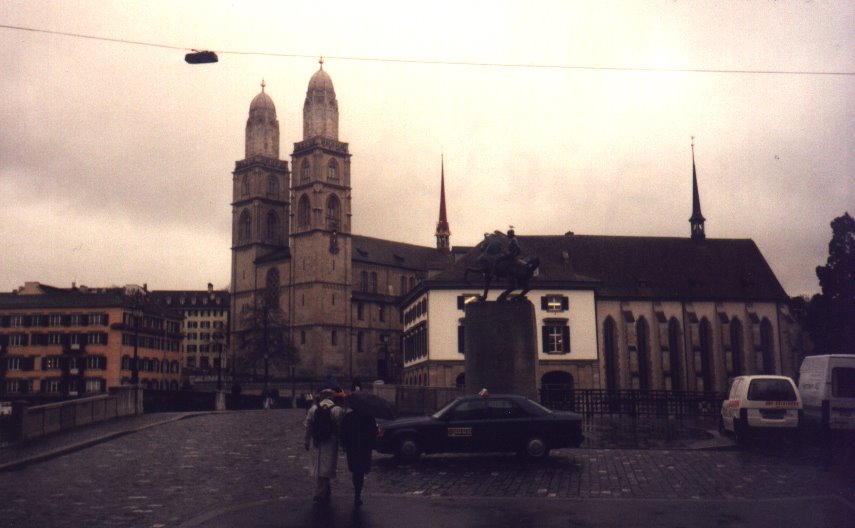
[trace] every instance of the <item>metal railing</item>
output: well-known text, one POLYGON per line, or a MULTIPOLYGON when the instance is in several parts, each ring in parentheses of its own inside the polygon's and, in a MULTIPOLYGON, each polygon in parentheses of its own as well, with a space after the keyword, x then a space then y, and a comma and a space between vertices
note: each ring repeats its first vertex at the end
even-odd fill
POLYGON ((539 392, 541 403, 548 408, 555 410, 570 410, 586 415, 619 415, 669 417, 712 417, 718 415, 724 395, 717 392, 646 390, 623 389, 617 390, 593 389, 572 389, 559 385, 544 385, 539 392))

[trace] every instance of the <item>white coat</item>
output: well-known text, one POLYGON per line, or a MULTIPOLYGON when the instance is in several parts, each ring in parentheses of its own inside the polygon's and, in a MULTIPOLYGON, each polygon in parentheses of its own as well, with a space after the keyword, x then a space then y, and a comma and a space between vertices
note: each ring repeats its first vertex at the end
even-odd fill
POLYGON ((341 407, 337 406, 329 399, 324 399, 318 404, 311 407, 307 413, 304 423, 305 427, 305 443, 311 445, 308 452, 309 458, 309 472, 312 477, 336 478, 338 456, 339 428, 343 411, 341 407), (332 436, 328 440, 320 442, 316 447, 311 437, 311 428, 318 405, 332 408, 330 413, 334 427, 332 436))

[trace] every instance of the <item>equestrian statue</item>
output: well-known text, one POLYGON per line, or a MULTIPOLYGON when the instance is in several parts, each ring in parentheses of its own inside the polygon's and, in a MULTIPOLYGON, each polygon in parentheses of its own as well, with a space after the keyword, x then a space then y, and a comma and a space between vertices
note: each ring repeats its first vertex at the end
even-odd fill
POLYGON ((469 272, 482 274, 484 282, 484 292, 480 300, 486 300, 492 280, 507 280, 510 286, 498 296, 497 302, 505 302, 513 291, 519 289, 520 293, 513 298, 514 302, 525 300, 525 294, 530 291, 529 282, 540 262, 538 257, 520 257, 520 248, 513 229, 509 229, 506 235, 498 230, 491 234, 485 232, 484 239, 478 245, 480 252, 473 266, 467 267, 464 276, 464 281, 468 282, 469 272))

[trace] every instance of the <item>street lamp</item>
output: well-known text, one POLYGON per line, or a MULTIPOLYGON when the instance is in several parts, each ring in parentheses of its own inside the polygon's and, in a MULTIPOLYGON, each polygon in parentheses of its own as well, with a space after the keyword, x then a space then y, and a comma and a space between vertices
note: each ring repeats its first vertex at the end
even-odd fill
POLYGON ((143 312, 141 307, 142 301, 140 293, 136 292, 134 296, 132 315, 134 319, 134 337, 133 358, 131 368, 131 384, 135 386, 139 384, 139 369, 138 352, 139 330, 139 322, 143 312))

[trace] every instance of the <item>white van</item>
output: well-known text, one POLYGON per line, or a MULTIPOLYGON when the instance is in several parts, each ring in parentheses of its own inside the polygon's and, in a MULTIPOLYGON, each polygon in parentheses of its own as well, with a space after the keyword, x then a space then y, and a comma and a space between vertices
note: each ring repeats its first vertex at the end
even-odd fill
POLYGON ((813 425, 818 425, 827 430, 855 430, 855 355, 847 354, 830 354, 805 357, 800 368, 799 381, 799 390, 803 400, 805 421, 813 425))
POLYGON ((802 410, 802 402, 794 382, 790 377, 770 375, 738 376, 732 380, 728 397, 722 404, 720 427, 723 433, 735 433, 738 439, 742 440, 754 433, 762 431, 797 434, 802 410))

